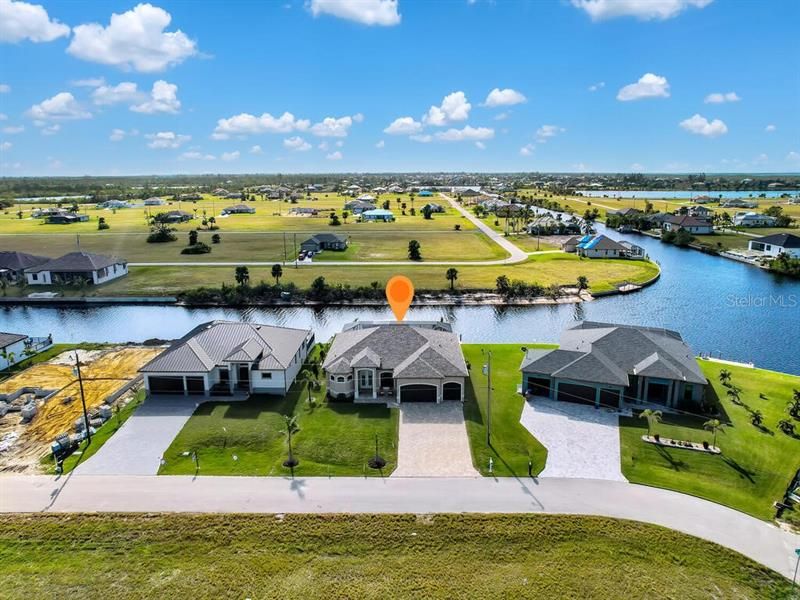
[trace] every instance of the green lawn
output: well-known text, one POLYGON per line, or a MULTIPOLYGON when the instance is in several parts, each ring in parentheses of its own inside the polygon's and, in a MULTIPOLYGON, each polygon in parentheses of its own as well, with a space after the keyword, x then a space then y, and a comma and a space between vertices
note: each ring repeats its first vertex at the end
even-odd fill
MULTIPOLYGON (((639 418, 621 418, 622 472, 632 482, 667 488, 712 500, 763 519, 771 519, 774 515, 773 502, 782 498, 786 488, 800 465, 800 437, 793 438, 781 432, 776 425, 779 420, 787 418, 786 406, 794 389, 800 389, 800 377, 763 370, 729 366, 707 361, 699 361, 704 373, 709 380, 722 408, 721 420, 729 424, 717 438, 723 455, 717 456, 687 450, 662 448, 642 442, 641 437, 646 431, 646 422, 639 418), (764 430, 751 424, 748 408, 733 403, 726 393, 727 389, 718 380, 719 371, 726 368, 733 374, 732 383, 742 389, 741 400, 749 409, 762 411, 764 418, 764 430)), ((664 414, 664 423, 655 428, 661 436, 696 441, 711 440, 710 434, 701 427, 706 418, 664 414)), ((794 421, 799 431, 800 422, 794 421)))
POLYGON ((167 463, 159 470, 160 475, 195 474, 195 463, 184 452, 198 452, 201 475, 244 475, 277 476, 289 474, 289 470, 281 465, 287 457, 287 438, 282 432, 284 425, 283 415, 297 415, 299 431, 293 438, 294 455, 301 463, 293 470, 296 476, 335 476, 388 475, 396 468, 397 449, 398 411, 381 405, 357 405, 350 403, 327 403, 324 387, 313 393, 314 405, 308 403, 307 385, 297 382, 286 397, 254 396, 244 402, 212 402, 201 404, 164 454, 167 463), (378 437, 380 454, 388 463, 380 472, 366 467, 367 462, 374 454, 376 433, 378 437))
MULTIPOLYGON (((535 476, 544 468, 547 455, 546 449, 519 423, 525 398, 516 393, 517 385, 521 383, 521 375, 518 369, 522 359, 521 345, 501 344, 469 344, 462 346, 466 360, 470 366, 470 376, 465 392, 464 413, 474 466, 484 475, 489 475, 488 464, 490 456, 493 461, 493 475, 528 477, 528 461, 532 461, 532 472, 535 476), (486 363, 486 356, 482 351, 492 352, 491 447, 487 446, 487 402, 488 398, 487 379, 482 372, 482 365, 486 363)), ((556 346, 544 344, 529 344, 528 347, 552 348, 556 346)))
POLYGON ((80 515, 6 515, 0 533, 0 589, 8 600, 35 598, 306 598, 755 598, 790 598, 790 581, 736 553, 700 539, 652 525, 597 517, 532 515, 282 515, 140 515, 132 514, 80 515))

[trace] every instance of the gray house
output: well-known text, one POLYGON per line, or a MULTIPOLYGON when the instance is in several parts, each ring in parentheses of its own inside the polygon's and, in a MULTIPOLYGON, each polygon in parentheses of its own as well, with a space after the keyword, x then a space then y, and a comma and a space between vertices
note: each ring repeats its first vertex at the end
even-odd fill
POLYGON ((344 330, 335 336, 323 365, 330 397, 337 399, 396 402, 458 400, 464 400, 464 386, 468 373, 458 337, 446 322, 356 322, 345 326, 344 330))
POLYGON ((313 236, 300 244, 301 251, 306 252, 311 251, 316 253, 322 250, 329 250, 342 251, 347 249, 349 242, 347 236, 330 233, 320 233, 313 236))
POLYGON ((692 351, 677 332, 663 329, 610 324, 584 321, 571 326, 562 332, 559 349, 528 349, 519 368, 522 372, 522 388, 525 393, 564 401, 618 407, 622 402, 649 403, 670 407, 692 406, 702 402, 707 382, 699 367, 692 351))
POLYGON ((99 285, 124 276, 128 273, 127 260, 118 257, 103 255, 80 251, 76 251, 26 269, 25 274, 26 280, 29 285, 47 285, 72 284, 82 279, 90 284, 99 285))
POLYGON ((214 395, 231 395, 236 392, 284 395, 293 383, 314 343, 312 331, 238 322, 212 321, 200 325, 175 342, 165 351, 140 369, 144 377, 145 387, 149 394, 214 395))
POLYGON ((0 278, 10 282, 15 282, 24 279, 24 273, 25 269, 34 267, 48 262, 51 258, 13 251, 0 251, 0 278))

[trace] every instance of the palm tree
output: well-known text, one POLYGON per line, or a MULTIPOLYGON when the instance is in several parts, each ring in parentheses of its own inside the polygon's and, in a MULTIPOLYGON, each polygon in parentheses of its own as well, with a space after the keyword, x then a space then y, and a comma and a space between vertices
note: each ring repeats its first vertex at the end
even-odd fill
POLYGON ((640 413, 639 417, 647 420, 648 433, 648 437, 651 437, 651 432, 655 424, 660 423, 662 419, 662 411, 658 410, 646 409, 640 413))
POLYGON ((751 413, 750 418, 752 424, 757 427, 761 427, 763 422, 763 414, 760 410, 756 410, 751 413))
POLYGON ((582 275, 577 278, 578 289, 582 291, 583 290, 587 289, 589 286, 589 281, 587 277, 583 275, 582 275))
POLYGON ((733 385, 728 389, 727 394, 731 401, 735 404, 741 404, 740 394, 742 389, 734 385, 733 385))
POLYGON ((730 383, 732 375, 730 371, 726 369, 722 369, 719 373, 719 380, 723 385, 728 386, 730 383))
POLYGON ((447 280, 450 282, 450 289, 453 290, 455 281, 458 279, 458 270, 452 267, 447 270, 446 275, 447 280))
POLYGON ((281 264, 274 264, 271 269, 271 275, 276 281, 277 286, 281 277, 283 273, 281 264))
POLYGON ((716 447, 716 440, 717 432, 722 430, 724 426, 718 419, 712 419, 703 423, 703 428, 711 432, 713 436, 712 442, 712 446, 716 447))
POLYGON ((302 382, 305 382, 307 386, 308 396, 308 404, 313 407, 314 401, 312 392, 317 383, 317 379, 314 373, 308 368, 304 368, 298 375, 298 379, 302 382))
POLYGON ((794 394, 792 400, 788 404, 788 411, 790 415, 796 418, 800 418, 800 390, 794 390, 794 394))
POLYGON ((292 441, 293 435, 299 431, 296 415, 288 416, 290 415, 284 415, 284 427, 281 431, 287 436, 288 442, 288 459, 283 464, 284 467, 295 468, 300 463, 295 458, 293 454, 292 441))
POLYGON ((235 272, 235 279, 238 285, 243 286, 247 285, 249 282, 249 270, 247 266, 237 266, 235 272))

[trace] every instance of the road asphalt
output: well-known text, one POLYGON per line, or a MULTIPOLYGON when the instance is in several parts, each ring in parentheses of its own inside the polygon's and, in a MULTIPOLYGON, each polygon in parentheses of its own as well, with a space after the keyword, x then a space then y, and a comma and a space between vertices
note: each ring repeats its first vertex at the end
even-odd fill
POLYGON ((330 513, 527 513, 598 515, 657 524, 708 540, 732 549, 788 577, 792 576, 796 558, 793 550, 800 547, 800 536, 727 507, 677 492, 622 482, 584 479, 543 478, 535 479, 499 478, 425 478, 403 477, 379 478, 307 478, 78 475, 73 473, 63 477, 9 475, 0 477, 0 512, 165 512, 330 513))

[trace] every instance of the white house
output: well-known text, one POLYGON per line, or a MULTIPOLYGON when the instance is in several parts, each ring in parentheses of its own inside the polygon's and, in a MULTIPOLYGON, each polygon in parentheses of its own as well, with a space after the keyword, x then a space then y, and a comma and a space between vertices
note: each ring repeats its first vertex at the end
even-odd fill
POLYGON ((47 285, 72 284, 78 279, 83 279, 89 283, 95 285, 102 284, 126 275, 128 271, 127 262, 122 258, 77 251, 26 269, 25 274, 26 280, 29 285, 47 285))
POLYGON ((709 234, 713 233, 713 227, 710 221, 689 215, 672 215, 663 222, 662 228, 666 231, 676 231, 683 229, 692 234, 709 234))
POLYGON ((748 245, 750 250, 762 252, 767 255, 776 257, 780 254, 786 254, 800 259, 800 236, 792 234, 782 233, 751 239, 748 245))
POLYGON ((23 334, 0 332, 0 371, 22 361, 52 345, 52 337, 40 338, 32 338, 23 334))
POLYGON ((777 221, 777 218, 771 216, 748 211, 741 211, 734 214, 733 221, 734 226, 751 227, 770 227, 775 225, 777 221))
POLYGON ((163 395, 232 395, 236 392, 285 395, 299 373, 314 342, 314 334, 309 330, 287 328, 239 322, 212 321, 200 325, 175 342, 164 352, 141 368, 148 394, 163 395))

